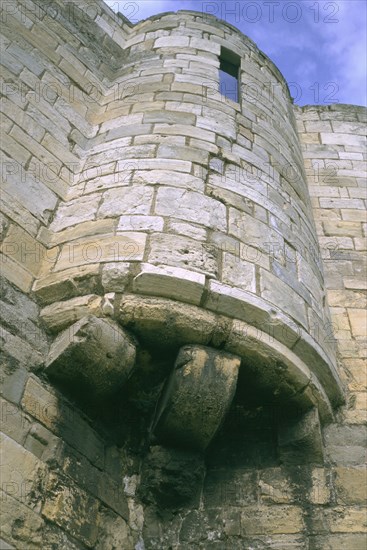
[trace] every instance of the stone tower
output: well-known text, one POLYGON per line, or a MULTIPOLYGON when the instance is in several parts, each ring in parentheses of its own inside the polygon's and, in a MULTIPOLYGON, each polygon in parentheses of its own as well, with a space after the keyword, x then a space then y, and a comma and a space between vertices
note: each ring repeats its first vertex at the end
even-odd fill
POLYGON ((1 548, 135 549, 152 548, 355 550, 365 548, 365 383, 363 351, 366 336, 365 297, 364 108, 348 105, 295 107, 282 74, 251 40, 228 23, 197 12, 163 13, 134 25, 107 8, 103 1, 13 0, 3 5, 3 121, 1 251, 2 291, 2 511, 1 548))

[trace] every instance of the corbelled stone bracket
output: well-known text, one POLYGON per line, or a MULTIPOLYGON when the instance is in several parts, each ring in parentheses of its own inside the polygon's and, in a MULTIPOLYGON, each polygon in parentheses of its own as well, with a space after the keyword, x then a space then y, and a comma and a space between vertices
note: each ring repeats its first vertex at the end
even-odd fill
POLYGON ((284 463, 289 463, 299 464, 306 463, 317 463, 322 464, 324 460, 322 433, 319 416, 317 408, 313 408, 301 416, 293 418, 284 418, 280 420, 278 428, 278 446, 280 457, 284 463))
POLYGON ((239 369, 241 361, 239 357, 207 347, 194 345, 188 345, 181 348, 178 354, 172 374, 163 391, 153 426, 154 433, 161 442, 169 446, 183 447, 200 451, 205 451, 221 424, 229 408, 235 393, 239 369))
POLYGON ((107 398, 121 388, 129 376, 135 363, 136 353, 136 348, 131 339, 124 330, 120 328, 118 324, 108 319, 99 318, 90 315, 83 318, 59 334, 51 346, 44 370, 51 380, 81 391, 92 398, 103 399, 107 398))

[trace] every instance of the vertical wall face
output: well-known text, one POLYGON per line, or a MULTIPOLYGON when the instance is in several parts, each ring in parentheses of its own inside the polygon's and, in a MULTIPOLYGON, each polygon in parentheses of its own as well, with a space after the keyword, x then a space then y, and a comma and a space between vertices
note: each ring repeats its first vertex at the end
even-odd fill
POLYGON ((50 340, 39 317, 39 306, 31 290, 34 279, 39 276, 48 253, 48 227, 60 202, 66 199, 78 183, 79 173, 85 162, 85 144, 97 131, 93 115, 103 108, 99 104, 106 59, 110 63, 120 51, 128 29, 102 3, 42 1, 14 1, 1 2, 1 130, 1 273, 2 277, 0 294, 1 336, 0 370, 1 402, 0 547, 27 549, 45 548, 125 548, 133 547, 139 536, 136 530, 134 535, 127 525, 129 513, 127 499, 121 480, 126 472, 126 463, 122 463, 120 451, 105 439, 84 415, 44 381, 35 376, 47 355, 50 340))
POLYGON ((366 526, 361 514, 366 498, 365 480, 366 416, 366 308, 366 139, 365 134, 366 112, 365 108, 348 105, 334 105, 330 107, 309 106, 295 109, 305 162, 305 166, 322 254, 325 274, 325 281, 335 337, 337 341, 339 368, 347 390, 346 404, 339 412, 336 423, 330 425, 325 431, 327 462, 326 475, 332 477, 335 492, 328 507, 320 515, 325 519, 332 534, 318 534, 315 538, 315 548, 357 547, 364 545, 366 526), (342 519, 338 515, 338 507, 342 507, 342 519), (350 517, 350 523, 345 522, 350 517))
MULTIPOLYGON (((363 248, 360 186, 360 109, 295 109, 300 126, 298 136, 292 106, 282 76, 252 42, 227 24, 192 13, 166 14, 132 27, 112 14, 101 2, 26 1, 7 2, 4 29, 4 122, 2 275, 2 419, 4 460, 1 539, 11 548, 143 548, 194 547, 330 549, 339 547, 364 549, 364 473, 361 467, 365 442, 362 361, 363 329, 361 273, 363 248), (274 391, 274 378, 282 381, 280 396, 297 394, 304 409, 317 404, 324 419, 331 420, 329 400, 339 403, 340 394, 327 308, 318 239, 324 256, 326 287, 339 348, 341 374, 350 391, 347 406, 338 413, 338 422, 325 429, 326 463, 291 464, 278 454, 274 409, 266 406, 248 410, 236 399, 223 428, 206 455, 206 483, 194 487, 195 499, 162 522, 147 497, 157 468, 154 451, 141 470, 142 441, 126 437, 129 414, 120 395, 117 403, 86 415, 47 382, 42 367, 55 334, 89 312, 98 317, 112 316, 160 346, 164 360, 168 344, 206 344, 240 355, 254 377, 259 370, 274 391), (221 45, 241 57, 241 103, 227 100, 218 92, 221 45), (338 172, 335 185, 311 181, 310 166, 319 160, 336 160, 338 172), (139 472, 149 470, 138 496, 139 472)), ((164 481, 174 486, 185 462, 173 452, 173 465, 164 481)), ((140 415, 151 406, 149 391, 133 394, 140 415)), ((158 385, 144 348, 139 359, 149 383, 158 385)), ((140 437, 140 416, 131 429, 140 437)), ((311 412, 307 428, 314 429, 311 412)))

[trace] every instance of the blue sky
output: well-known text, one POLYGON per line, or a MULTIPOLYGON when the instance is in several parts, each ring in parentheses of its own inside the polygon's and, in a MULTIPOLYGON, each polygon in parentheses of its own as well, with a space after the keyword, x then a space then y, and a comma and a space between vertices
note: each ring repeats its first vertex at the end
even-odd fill
POLYGON ((367 2, 363 0, 237 0, 104 0, 115 11, 119 11, 133 22, 138 21, 159 13, 187 9, 207 13, 212 13, 234 25, 253 40, 274 62, 287 80, 296 103, 301 105, 312 104, 348 103, 366 106, 366 98, 367 2))

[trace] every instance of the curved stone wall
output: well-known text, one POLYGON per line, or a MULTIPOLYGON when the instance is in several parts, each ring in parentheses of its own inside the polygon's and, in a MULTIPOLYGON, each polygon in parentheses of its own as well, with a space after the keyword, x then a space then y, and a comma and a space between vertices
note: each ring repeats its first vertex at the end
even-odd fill
POLYGON ((50 228, 56 247, 48 273, 35 284, 35 292, 46 302, 50 303, 73 293, 77 295, 105 291, 129 292, 175 299, 245 322, 258 329, 264 339, 280 343, 311 368, 326 388, 332 403, 339 404, 341 396, 337 374, 331 324, 325 302, 325 294, 321 262, 291 101, 285 81, 274 65, 237 29, 211 18, 205 23, 193 13, 186 13, 175 22, 170 15, 159 16, 135 25, 125 46, 126 58, 114 78, 114 85, 104 98, 102 108, 94 120, 99 126, 97 137, 89 139, 84 170, 68 201, 60 204, 50 228), (219 70, 221 46, 241 57, 239 104, 219 93, 219 70), (74 282, 84 278, 93 282, 85 285, 74 282))
POLYGON ((100 1, 18 0, 2 4, 3 130, 3 186, 0 209, 1 251, 1 443, 3 454, 1 548, 96 548, 302 548, 322 550, 333 548, 365 549, 365 501, 366 391, 363 348, 365 343, 365 109, 350 105, 294 107, 280 73, 253 43, 224 22, 193 12, 166 13, 134 26, 100 1), (346 393, 346 404, 333 413, 329 400, 339 402, 338 379, 333 373, 328 311, 314 299, 323 289, 322 275, 315 286, 305 274, 305 264, 317 275, 319 260, 305 236, 313 237, 312 213, 316 219, 334 335, 338 344, 338 368, 346 393), (242 93, 240 106, 218 95, 218 43, 242 57, 242 93), (191 200, 161 203, 171 214, 157 212, 157 198, 168 189, 185 193, 191 200), (310 324, 305 327, 292 297, 306 288, 313 303, 304 302, 310 324), (301 139, 303 160, 312 201, 312 212, 296 167, 301 139), (240 212, 235 224, 221 218, 222 209, 240 212), (276 281, 268 295, 261 286, 264 273, 276 281), (199 205, 209 200, 220 204, 213 214, 199 205), (317 331, 317 315, 325 316, 325 335, 317 331), (252 272, 256 273, 256 288, 251 290, 252 272), (297 119, 298 134, 293 126, 293 109, 297 119), (292 246, 298 255, 292 263, 292 246))

